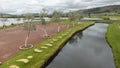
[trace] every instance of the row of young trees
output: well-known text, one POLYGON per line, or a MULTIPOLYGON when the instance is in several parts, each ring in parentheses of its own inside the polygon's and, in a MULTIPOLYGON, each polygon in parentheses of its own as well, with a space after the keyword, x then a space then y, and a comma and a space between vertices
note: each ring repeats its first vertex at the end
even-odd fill
MULTIPOLYGON (((25 49, 33 46, 34 45, 28 44, 28 39, 30 35, 31 31, 36 29, 35 24, 34 22, 33 24, 34 16, 35 15, 33 15, 29 13, 30 14, 25 14, 24 17, 23 21, 24 19, 24 28, 26 31, 26 37, 24 46, 20 47, 20 49, 24 49, 25 47, 25 49)), ((46 23, 45 17, 46 17, 48 12, 47 11, 46 9, 42 9, 42 10, 39 15, 40 21, 40 22, 43 26, 44 37, 46 38, 50 37, 49 36, 46 29, 47 27, 46 28, 47 21, 46 23)), ((51 20, 52 22, 56 22, 60 21, 61 13, 59 11, 55 11, 54 13, 53 11, 52 19, 51 20)), ((58 28, 57 32, 60 32, 60 24, 58 24, 58 28)))
MULTIPOLYGON (((30 44, 28 44, 28 40, 31 32, 32 30, 36 30, 35 23, 33 23, 34 18, 35 18, 33 14, 31 13, 26 13, 28 14, 24 14, 24 18, 23 19, 24 25, 23 26, 26 31, 26 35, 25 42, 24 46, 20 47, 21 48, 28 48, 33 46, 30 44)), ((45 18, 48 14, 48 11, 46 9, 42 9, 42 10, 39 15, 40 22, 42 23, 43 27, 44 37, 49 37, 49 36, 46 29, 47 28, 46 25, 47 24, 45 18)), ((60 21, 62 16, 64 13, 60 11, 54 11, 52 15, 51 20, 53 22, 59 22, 60 21)), ((67 14, 68 16, 68 18, 70 22, 74 20, 78 20, 79 21, 81 17, 80 15, 71 11, 67 14)), ((3 23, 3 28, 7 27, 6 26, 5 23, 7 20, 8 19, 3 17, 2 14, 1 17, 2 17, 4 18, 0 18, 2 19, 1 20, 3 23)), ((58 24, 57 31, 58 32, 60 32, 60 27, 61 29, 60 24, 61 23, 56 23, 58 24)), ((22 19, 18 17, 17 20, 18 21, 20 21, 22 19)))
MULTIPOLYGON (((25 34, 27 34, 26 37, 25 42, 25 46, 23 47, 28 48, 29 46, 29 44, 27 44, 28 39, 30 35, 30 31, 33 30, 35 30, 35 26, 33 22, 34 18, 35 17, 31 14, 25 14, 24 20, 25 24, 24 22, 24 28, 25 28, 27 33, 25 34)), ((46 29, 47 28, 46 25, 47 24, 45 18, 47 15, 48 11, 46 9, 42 9, 42 10, 39 15, 40 21, 43 26, 44 37, 49 37, 49 36, 46 29)), ((54 22, 59 22, 61 20, 62 12, 58 11, 54 11, 52 15, 51 21, 54 22)), ((72 21, 76 19, 75 17, 78 17, 78 15, 75 16, 75 13, 71 12, 69 12, 68 17, 69 20, 72 21)), ((57 31, 58 32, 60 32, 60 23, 56 23, 58 24, 57 31)))

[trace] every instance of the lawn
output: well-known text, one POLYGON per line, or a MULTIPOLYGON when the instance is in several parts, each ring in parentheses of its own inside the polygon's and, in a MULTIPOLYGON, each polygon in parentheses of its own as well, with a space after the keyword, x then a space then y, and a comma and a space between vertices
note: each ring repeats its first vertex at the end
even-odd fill
POLYGON ((55 54, 56 51, 63 47, 65 43, 72 35, 78 31, 82 30, 88 27, 89 26, 95 24, 92 22, 87 22, 83 23, 79 25, 72 28, 71 28, 59 33, 55 36, 53 38, 47 39, 43 42, 39 44, 33 48, 28 50, 22 51, 17 55, 13 57, 7 61, 0 65, 0 68, 41 68, 48 59, 55 54))
POLYGON ((119 24, 110 24, 108 28, 108 31, 106 35, 108 43, 109 43, 112 49, 112 50, 114 57, 115 63, 117 68, 120 68, 120 26, 117 25, 119 24))

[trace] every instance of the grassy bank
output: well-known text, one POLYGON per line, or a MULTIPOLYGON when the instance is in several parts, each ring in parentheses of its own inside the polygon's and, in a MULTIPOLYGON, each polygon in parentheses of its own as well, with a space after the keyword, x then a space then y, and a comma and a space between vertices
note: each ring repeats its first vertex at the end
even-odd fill
POLYGON ((9 60, 5 62, 1 65, 0 64, 0 68, 11 68, 9 67, 13 68, 12 67, 16 68, 14 67, 19 68, 41 68, 48 59, 53 55, 54 55, 55 52, 62 47, 63 47, 63 44, 76 32, 80 30, 82 30, 91 25, 95 23, 92 22, 87 22, 89 23, 82 23, 82 24, 77 26, 73 28, 71 28, 62 32, 61 32, 52 38, 50 39, 48 39, 34 47, 34 48, 24 51, 21 51, 21 53, 19 55, 15 56, 9 60))
POLYGON ((120 26, 117 25, 119 24, 110 24, 108 28, 108 31, 106 35, 108 43, 109 43, 112 49, 114 57, 115 63, 117 68, 120 68, 120 26))

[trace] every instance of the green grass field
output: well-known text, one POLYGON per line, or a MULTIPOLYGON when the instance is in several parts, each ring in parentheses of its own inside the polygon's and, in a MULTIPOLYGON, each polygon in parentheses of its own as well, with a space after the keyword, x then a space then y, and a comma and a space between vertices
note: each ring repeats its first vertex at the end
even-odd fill
POLYGON ((67 20, 60 20, 62 21, 54 22, 49 22, 52 23, 57 23, 66 25, 69 24, 74 24, 72 23, 76 24, 78 22, 74 20, 73 21, 67 20))
POLYGON ((119 28, 118 24, 110 24, 108 28, 108 31, 106 35, 107 39, 107 40, 109 43, 112 49, 114 57, 115 63, 117 68, 120 68, 120 26, 119 28))
POLYGON ((0 68, 11 68, 9 67, 13 68, 11 67, 16 68, 41 68, 42 65, 53 55, 54 55, 55 52, 62 47, 63 47, 65 42, 77 31, 82 30, 91 25, 95 23, 91 22, 84 22, 86 23, 82 23, 82 24, 66 30, 62 32, 61 32, 52 38, 48 39, 47 39, 43 42, 39 44, 33 48, 28 50, 22 51, 17 55, 13 57, 7 61, 0 65, 0 68))

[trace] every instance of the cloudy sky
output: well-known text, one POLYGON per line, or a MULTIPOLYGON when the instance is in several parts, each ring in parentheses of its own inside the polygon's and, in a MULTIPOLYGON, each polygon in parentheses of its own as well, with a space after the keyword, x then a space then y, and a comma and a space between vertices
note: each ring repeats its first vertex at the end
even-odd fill
POLYGON ((43 8, 45 8, 50 12, 54 10, 58 10, 65 11, 74 10, 83 9, 96 7, 108 5, 120 5, 120 0, 0 0, 0 14, 1 12, 4 13, 17 14, 28 13, 32 13, 30 12, 35 13, 41 12, 39 11, 43 8))

